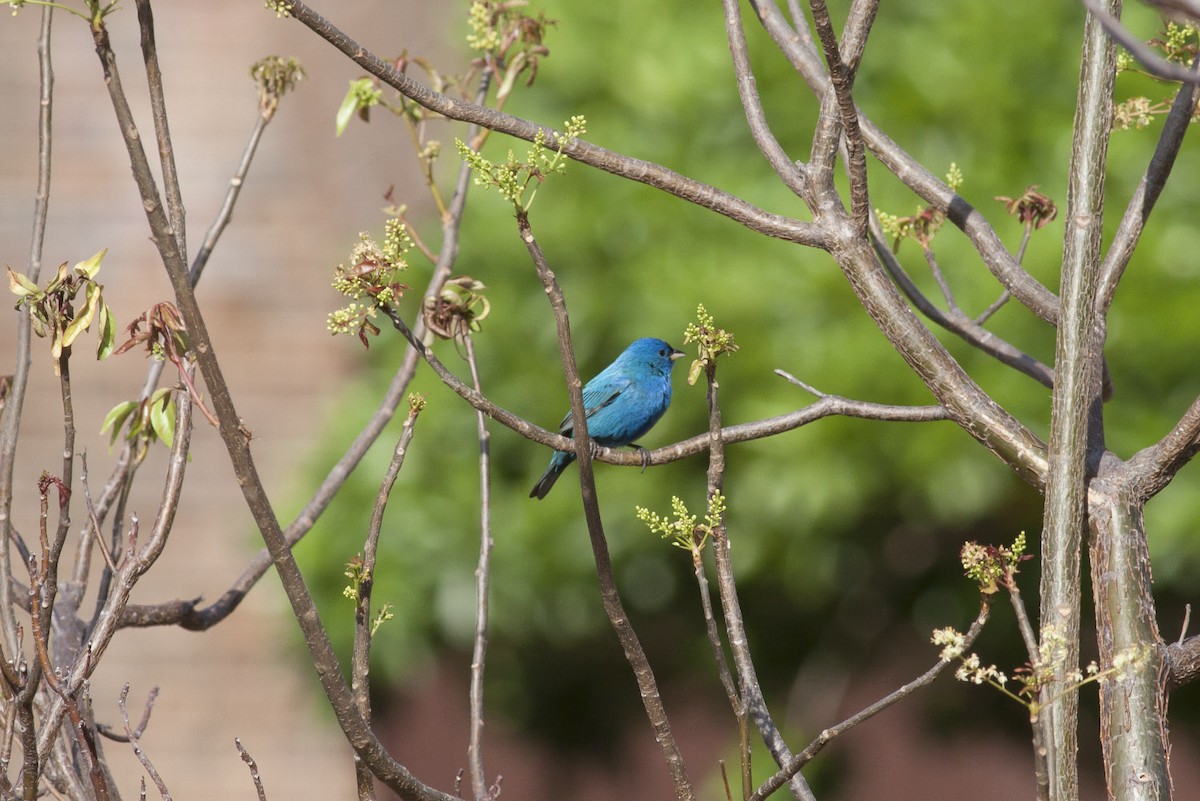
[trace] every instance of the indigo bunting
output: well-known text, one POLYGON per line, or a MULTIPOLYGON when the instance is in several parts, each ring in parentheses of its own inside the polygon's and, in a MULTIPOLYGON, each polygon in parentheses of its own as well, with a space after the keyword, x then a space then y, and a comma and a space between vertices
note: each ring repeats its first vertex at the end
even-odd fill
MULTIPOLYGON (((650 430, 666 411, 671 400, 671 371, 675 360, 685 355, 662 340, 653 338, 643 338, 635 341, 612 363, 584 386, 582 393, 589 437, 600 445, 611 448, 627 445, 650 430)), ((560 475, 576 457, 574 452, 555 451, 547 469, 530 492, 530 497, 544 498, 560 475)), ((559 434, 572 436, 573 426, 572 414, 569 410, 559 426, 559 434)))

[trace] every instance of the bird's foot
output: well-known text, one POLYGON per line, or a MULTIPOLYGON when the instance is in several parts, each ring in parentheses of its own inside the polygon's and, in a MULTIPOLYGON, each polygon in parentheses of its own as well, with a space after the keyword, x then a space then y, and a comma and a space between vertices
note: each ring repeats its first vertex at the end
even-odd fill
POLYGON ((650 462, 650 452, 642 446, 635 444, 631 446, 635 448, 641 460, 642 472, 644 473, 650 462))

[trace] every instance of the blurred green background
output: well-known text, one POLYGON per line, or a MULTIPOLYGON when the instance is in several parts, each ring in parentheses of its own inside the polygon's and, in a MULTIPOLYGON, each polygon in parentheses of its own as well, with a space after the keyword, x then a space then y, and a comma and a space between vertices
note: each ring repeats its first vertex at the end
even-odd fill
MULTIPOLYGON (((901 649, 932 665, 931 628, 970 623, 978 600, 958 568, 958 549, 966 539, 1005 544, 1025 530, 1037 554, 1041 498, 951 423, 891 424, 830 418, 785 435, 729 448, 726 490, 735 567, 761 676, 795 741, 834 721, 807 716, 802 700, 822 693, 811 677, 849 677, 901 649)), ((592 376, 637 336, 659 336, 681 347, 683 329, 702 302, 742 348, 721 365, 722 406, 728 424, 800 409, 812 399, 771 373, 781 367, 826 392, 884 403, 928 404, 930 397, 859 307, 841 274, 827 255, 763 237, 655 190, 573 164, 541 188, 530 219, 567 295, 581 371, 592 376)), ((1079 4, 883 3, 857 80, 856 100, 877 124, 938 175, 955 162, 966 177, 959 192, 991 219, 1013 249, 1022 233, 994 196, 1017 196, 1034 183, 1059 204, 1059 219, 1034 235, 1025 265, 1043 284, 1056 289, 1082 16, 1079 4)), ((678 0, 584 4, 549 0, 539 6, 557 21, 534 88, 519 91, 506 111, 556 127, 574 113, 587 116, 589 141, 679 170, 777 213, 806 217, 802 204, 774 178, 749 136, 734 86, 720 9, 678 0)), ((494 538, 488 700, 510 724, 561 749, 601 749, 619 727, 643 715, 601 607, 573 468, 543 503, 527 497, 550 452, 492 424, 494 538)), ((441 654, 470 654, 478 547, 478 469, 474 411, 423 370, 413 388, 430 399, 388 508, 373 599, 397 610, 379 632, 373 675, 402 690, 441 654)), ((1123 458, 1160 437, 1200 391, 1195 359, 1199 208, 1194 191, 1200 156, 1186 145, 1111 313, 1107 354, 1117 395, 1105 408, 1109 446, 1123 458)), ((699 684, 721 704, 687 557, 634 520, 635 504, 667 513, 672 494, 701 509, 706 463, 702 456, 645 471, 597 465, 599 491, 619 584, 661 683, 699 684)), ((549 428, 568 408, 550 310, 505 202, 477 189, 470 200, 456 271, 485 281, 493 313, 476 339, 484 391, 494 402, 549 428)), ((343 654, 352 635, 341 567, 359 548, 399 423, 375 447, 299 552, 343 654)), ((1147 510, 1163 635, 1173 640, 1187 600, 1200 590, 1200 554, 1193 531, 1200 490, 1190 467, 1147 510)), ((760 91, 776 134, 793 156, 805 159, 817 104, 747 12, 746 24, 760 91)), ((366 353, 346 338, 363 367, 309 461, 315 481, 363 426, 400 359, 400 337, 387 330, 366 353)), ((1041 436, 1046 434, 1050 398, 1047 389, 939 332, 941 338, 982 386, 1041 436)), ((960 232, 947 225, 933 246, 964 310, 977 315, 1000 291, 960 232)), ((1154 147, 1159 124, 1113 135, 1107 224, 1111 232, 1154 147)), ((1023 741, 1022 713, 990 692, 944 684, 922 702, 929 718, 952 730, 955 705, 997 710, 1023 741)), ((642 444, 658 447, 705 430, 704 391, 685 381, 677 370, 673 408, 642 444)), ((1013 301, 988 326, 1044 362, 1053 361, 1053 331, 1013 301)), ((1000 607, 979 646, 987 658, 1009 668, 1023 661, 1009 610, 1000 607)), ((892 214, 912 214, 921 202, 872 162, 871 203, 892 214)), ((899 254, 918 283, 939 299, 917 247, 909 241, 899 254)), ((1166 95, 1169 89, 1130 74, 1118 80, 1118 94, 1166 95)), ((496 135, 486 150, 493 160, 528 146, 496 135)), ((1157 21, 1139 7, 1129 14, 1131 27, 1149 35, 1157 21)), ((1033 561, 1021 582, 1035 611, 1038 562, 1033 561)), ((441 359, 468 376, 451 343, 437 344, 441 359)), ((423 288, 430 269, 415 258, 407 283, 423 288)), ((396 126, 397 141, 406 142, 398 120, 376 113, 370 125, 396 126)), ((421 186, 398 187, 400 201, 419 201, 421 186)), ((447 145, 442 166, 449 177, 458 163, 447 145)), ((428 220, 421 233, 436 244, 437 221, 428 220)), ((381 231, 383 218, 362 221, 361 228, 381 231)))

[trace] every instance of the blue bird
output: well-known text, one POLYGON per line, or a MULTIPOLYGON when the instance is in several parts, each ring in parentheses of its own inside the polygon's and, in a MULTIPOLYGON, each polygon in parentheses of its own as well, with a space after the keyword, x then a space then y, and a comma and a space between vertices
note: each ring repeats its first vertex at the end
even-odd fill
MULTIPOLYGON (((667 410, 671 399, 671 371, 675 360, 685 354, 657 338, 643 338, 635 341, 612 363, 584 386, 582 393, 586 413, 588 434, 597 444, 611 448, 628 445, 649 431, 667 410)), ((530 497, 541 499, 546 496, 558 478, 576 457, 574 452, 555 451, 548 467, 531 491, 530 497)), ((571 437, 573 430, 572 412, 568 412, 560 424, 559 433, 571 437)))

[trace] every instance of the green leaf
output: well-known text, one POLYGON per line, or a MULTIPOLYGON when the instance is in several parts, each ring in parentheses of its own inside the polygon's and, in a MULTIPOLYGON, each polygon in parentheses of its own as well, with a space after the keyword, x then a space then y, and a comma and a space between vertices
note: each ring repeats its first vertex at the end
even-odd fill
POLYGON ((353 116, 360 106, 360 93, 357 84, 361 82, 351 82, 350 88, 336 114, 336 136, 340 137, 344 132, 353 116))
POLYGON ((107 247, 90 258, 75 265, 74 270, 83 275, 89 279, 93 279, 99 270, 102 261, 107 251, 107 247))
POLYGON ((110 448, 119 435, 120 431, 129 415, 137 408, 138 403, 134 401, 125 401, 115 406, 109 411, 104 420, 100 433, 103 433, 111 427, 112 431, 110 438, 110 448))
POLYGON ((88 283, 85 305, 81 313, 68 324, 63 334, 62 341, 62 347, 70 347, 79 334, 88 329, 95 317, 98 303, 103 303, 100 299, 100 285, 93 283, 88 283))
POLYGON ((172 447, 175 428, 175 406, 169 389, 158 389, 151 398, 150 415, 150 423, 153 430, 158 437, 168 448, 172 447))
POLYGON ((11 292, 21 298, 31 295, 35 295, 40 292, 39 288, 23 274, 12 270, 11 268, 7 268, 10 287, 11 292))
POLYGON ((116 331, 115 319, 108 305, 101 300, 100 305, 100 318, 99 322, 100 336, 97 351, 97 359, 101 360, 106 358, 114 351, 116 331))
POLYGON ((69 277, 67 266, 68 262, 63 262, 58 267, 56 276, 48 285, 44 291, 47 294, 51 294, 57 290, 66 282, 69 277))

